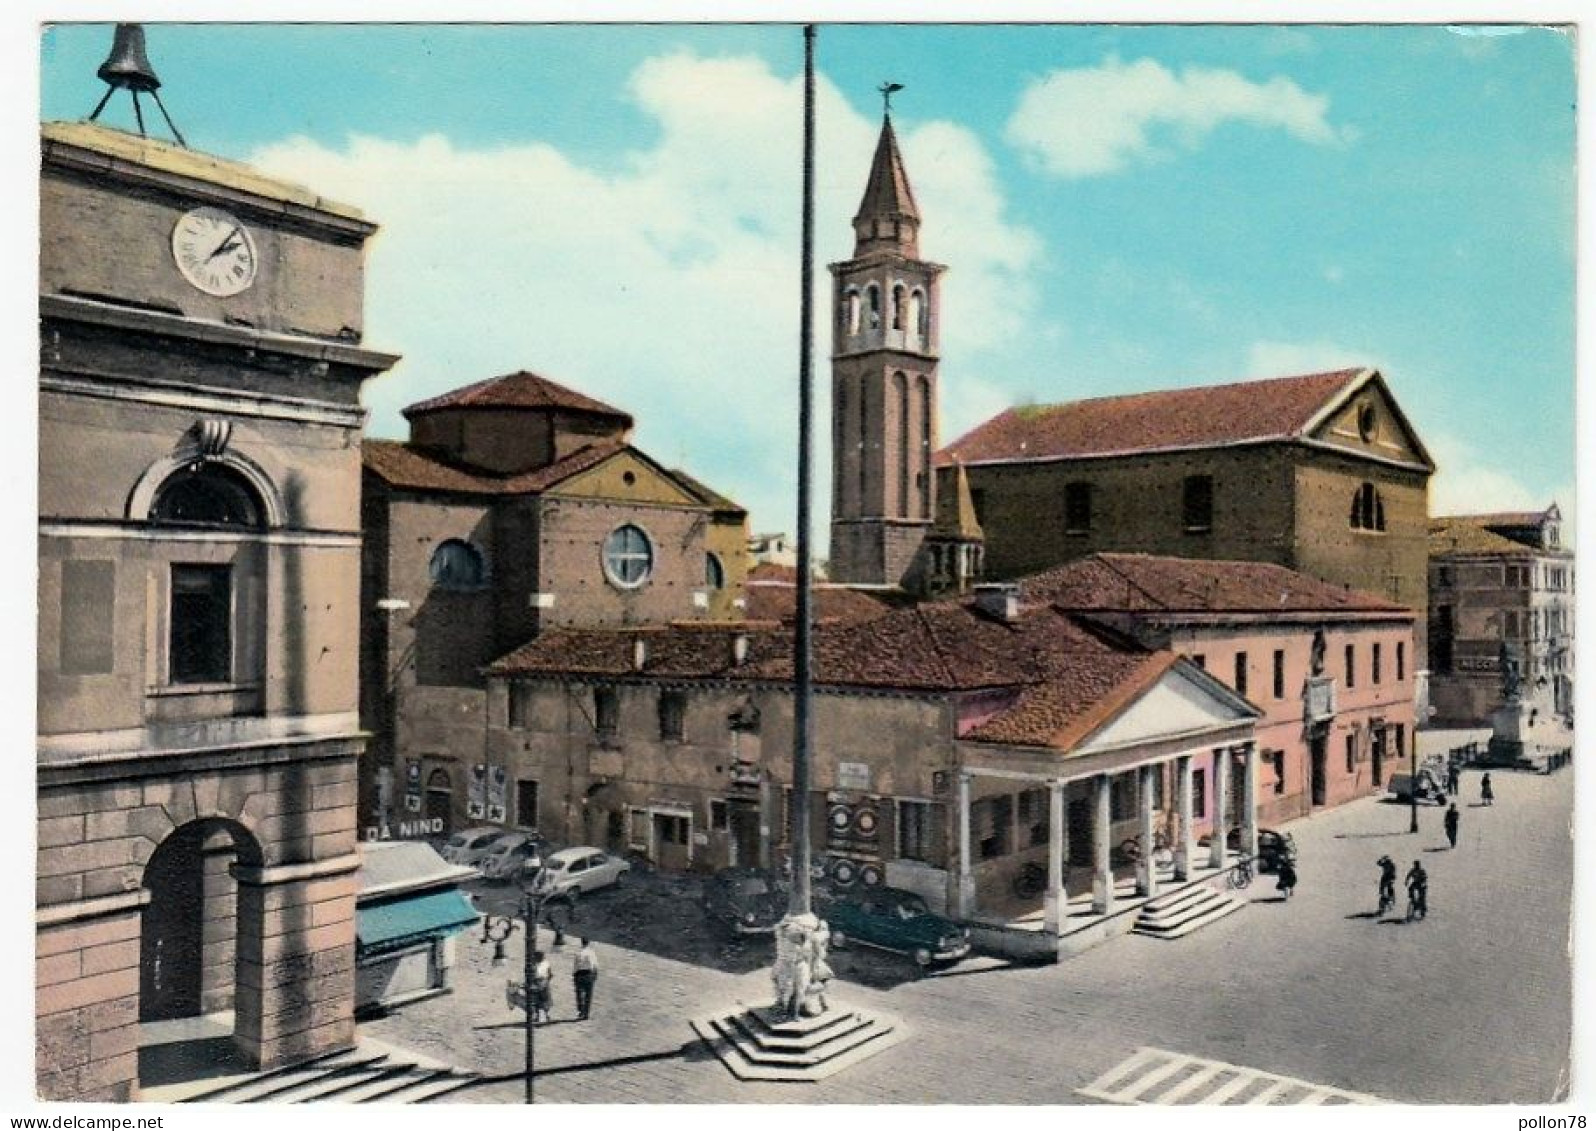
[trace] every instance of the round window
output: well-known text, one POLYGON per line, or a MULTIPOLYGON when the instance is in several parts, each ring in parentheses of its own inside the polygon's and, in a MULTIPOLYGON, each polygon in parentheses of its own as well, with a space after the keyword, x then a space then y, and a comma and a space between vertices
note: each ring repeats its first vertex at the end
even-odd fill
POLYGON ((1372 441, 1377 433, 1378 421, 1377 413, 1373 404, 1365 402, 1358 410, 1357 420, 1360 436, 1366 441, 1372 441))
POLYGON ((432 556, 429 567, 431 579, 435 585, 445 589, 473 589, 482 587, 486 582, 486 563, 480 551, 470 543, 459 539, 449 539, 439 544, 432 556))
POLYGON ((638 526, 627 524, 612 531, 606 539, 603 548, 603 569, 610 582, 622 588, 636 588, 646 583, 651 574, 654 562, 653 548, 645 532, 638 526))

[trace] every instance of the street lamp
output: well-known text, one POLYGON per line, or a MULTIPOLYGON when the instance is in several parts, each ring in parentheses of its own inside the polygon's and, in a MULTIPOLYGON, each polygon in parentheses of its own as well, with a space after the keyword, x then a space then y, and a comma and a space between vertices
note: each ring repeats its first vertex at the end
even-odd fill
MULTIPOLYGON (((534 1104, 535 1031, 537 1003, 533 990, 534 976, 534 955, 537 949, 537 925, 546 902, 552 894, 541 856, 535 851, 524 861, 521 872, 521 901, 517 916, 503 915, 484 915, 482 942, 494 944, 491 964, 497 968, 506 965, 505 941, 516 929, 518 916, 524 935, 523 979, 519 986, 513 981, 507 984, 507 1001, 511 1008, 516 1007, 518 997, 524 1012, 524 1054, 525 1104, 534 1104)), ((563 942, 563 932, 556 928, 555 946, 563 942)))

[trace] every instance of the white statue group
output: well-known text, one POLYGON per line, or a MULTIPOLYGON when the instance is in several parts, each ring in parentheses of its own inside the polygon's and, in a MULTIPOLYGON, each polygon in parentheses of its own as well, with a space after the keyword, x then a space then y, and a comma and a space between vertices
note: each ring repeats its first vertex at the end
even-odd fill
POLYGON ((827 960, 830 932, 825 922, 813 914, 785 919, 776 932, 776 955, 772 975, 776 996, 775 1011, 789 1018, 814 1017, 826 1011, 826 988, 833 974, 827 960))

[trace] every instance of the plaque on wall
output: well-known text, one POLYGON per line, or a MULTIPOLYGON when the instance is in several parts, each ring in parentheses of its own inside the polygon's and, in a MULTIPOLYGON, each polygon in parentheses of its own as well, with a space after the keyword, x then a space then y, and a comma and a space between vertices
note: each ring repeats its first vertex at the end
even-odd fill
POLYGON ((837 764, 836 780, 838 790, 869 790, 871 782, 871 769, 868 763, 841 762, 837 764))

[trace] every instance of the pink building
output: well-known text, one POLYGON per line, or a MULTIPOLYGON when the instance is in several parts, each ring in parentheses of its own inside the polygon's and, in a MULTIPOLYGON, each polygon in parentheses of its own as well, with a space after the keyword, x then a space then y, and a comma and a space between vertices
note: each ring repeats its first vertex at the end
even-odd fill
MULTIPOLYGON (((1128 634, 1147 647, 1166 648, 1193 660, 1264 712, 1255 729, 1261 762, 1256 803, 1261 822, 1283 822, 1382 790, 1392 773, 1405 770, 1414 737, 1414 613, 1387 600, 1266 563, 1183 559, 1136 554, 1100 553, 1025 579, 1020 585, 1026 602, 1049 602, 1058 610, 1083 614, 1128 634)), ((1212 811, 1212 782, 1203 782, 1197 817, 1212 811)))

